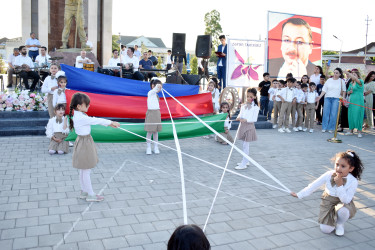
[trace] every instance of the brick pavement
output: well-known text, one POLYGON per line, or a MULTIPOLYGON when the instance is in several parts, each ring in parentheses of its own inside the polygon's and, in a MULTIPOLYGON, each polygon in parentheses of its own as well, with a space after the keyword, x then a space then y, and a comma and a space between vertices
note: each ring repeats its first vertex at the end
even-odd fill
MULTIPOLYGON (((103 192, 106 201, 99 203, 88 203, 77 198, 79 191, 78 172, 71 167, 72 154, 51 156, 47 154, 48 140, 41 136, 27 137, 0 137, 0 249, 166 249, 166 243, 175 227, 183 223, 180 178, 177 155, 174 151, 162 148, 160 155, 145 156, 145 144, 97 144, 100 162, 91 174, 94 190, 103 192)), ((329 160, 336 152, 350 148, 356 150, 364 161, 366 169, 354 200, 359 210, 355 217, 346 224, 346 234, 340 238, 333 234, 325 235, 321 233, 316 222, 321 192, 317 192, 303 200, 298 200, 281 191, 227 172, 206 231, 213 249, 332 249, 336 248, 351 249, 375 249, 375 172, 373 168, 375 160, 375 133, 367 134, 362 139, 340 135, 343 140, 343 144, 332 144, 325 141, 331 135, 318 132, 312 134, 304 133, 281 134, 274 130, 257 130, 259 141, 251 143, 251 156, 289 188, 294 191, 298 191, 327 170, 333 167, 329 160)), ((188 221, 203 226, 223 170, 183 156, 185 172, 188 221)), ((181 140, 182 151, 222 166, 225 164, 230 148, 216 143, 211 139, 194 138, 181 140)), ((274 182, 253 166, 240 173, 276 186, 274 182)), ((240 154, 234 151, 230 164, 231 170, 241 159, 240 154)), ((174 141, 166 141, 165 145, 174 146, 174 141)))

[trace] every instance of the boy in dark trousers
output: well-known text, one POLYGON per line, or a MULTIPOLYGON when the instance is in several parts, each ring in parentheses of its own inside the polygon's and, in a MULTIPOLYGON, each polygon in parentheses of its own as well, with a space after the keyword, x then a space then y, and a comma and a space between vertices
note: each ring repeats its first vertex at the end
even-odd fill
POLYGON ((269 101, 268 92, 270 88, 271 84, 270 80, 269 82, 270 76, 271 75, 267 72, 263 74, 263 81, 259 83, 258 87, 258 91, 260 91, 260 114, 266 116, 268 116, 268 109, 269 101))

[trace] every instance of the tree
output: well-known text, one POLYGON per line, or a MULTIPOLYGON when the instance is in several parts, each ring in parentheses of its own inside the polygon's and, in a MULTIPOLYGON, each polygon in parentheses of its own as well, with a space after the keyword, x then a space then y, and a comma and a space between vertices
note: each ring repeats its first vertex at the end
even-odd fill
POLYGON ((222 32, 223 32, 220 23, 221 17, 220 19, 220 14, 217 10, 213 10, 210 12, 206 13, 204 18, 205 26, 205 35, 211 35, 212 39, 213 46, 211 55, 210 60, 210 62, 214 62, 216 63, 218 59, 215 53, 216 49, 219 44, 219 37, 222 32))
POLYGON ((325 55, 338 55, 339 53, 335 51, 334 51, 326 50, 328 51, 323 51, 322 54, 325 55))
POLYGON ((0 74, 5 74, 6 72, 6 67, 3 59, 2 58, 1 54, 0 56, 0 74))
POLYGON ((112 35, 112 52, 114 49, 118 49, 116 50, 120 51, 120 46, 118 42, 120 39, 118 35, 112 35))
POLYGON ((191 73, 189 74, 196 75, 198 74, 198 60, 196 56, 194 56, 191 60, 190 66, 191 68, 191 73))

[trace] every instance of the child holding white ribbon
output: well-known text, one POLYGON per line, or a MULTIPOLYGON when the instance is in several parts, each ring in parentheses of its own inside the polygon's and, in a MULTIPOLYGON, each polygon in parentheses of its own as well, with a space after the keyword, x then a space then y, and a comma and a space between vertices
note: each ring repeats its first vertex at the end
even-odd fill
MULTIPOLYGON (((240 121, 240 125, 238 133, 238 139, 243 141, 243 151, 249 156, 249 147, 251 141, 256 141, 257 139, 256 131, 254 123, 257 121, 260 108, 258 107, 258 103, 256 99, 257 97, 257 90, 254 88, 249 88, 246 92, 246 97, 247 95, 246 102, 241 107, 240 112, 236 120, 240 121)), ((247 158, 243 157, 242 162, 237 164, 238 166, 235 167, 236 170, 243 170, 247 168, 248 161, 247 158)))
MULTIPOLYGON (((219 112, 222 113, 226 113, 228 114, 226 120, 225 118, 224 127, 225 132, 219 134, 221 135, 226 138, 226 139, 232 143, 234 142, 234 141, 230 133, 231 126, 230 115, 230 110, 229 103, 225 102, 222 102, 220 106, 220 108, 219 112)), ((224 145, 227 145, 228 143, 224 141, 224 140, 217 136, 215 136, 215 140, 220 143, 224 145)))
POLYGON ((322 175, 320 177, 298 193, 291 192, 291 195, 300 199, 308 196, 325 183, 325 188, 320 206, 319 220, 321 232, 329 234, 335 229, 335 234, 339 236, 344 235, 344 223, 355 215, 356 209, 353 199, 355 193, 363 170, 363 165, 358 155, 354 151, 348 150, 344 152, 337 153, 333 160, 335 160, 335 165, 334 170, 329 171, 322 175))
MULTIPOLYGON (((161 115, 159 103, 159 98, 158 94, 162 88, 162 84, 160 80, 156 78, 153 78, 150 83, 151 90, 148 92, 147 105, 148 109, 146 115, 144 129, 147 133, 147 144, 146 155, 152 155, 151 144, 151 138, 153 135, 153 141, 158 143, 158 132, 162 131, 161 119, 161 115)), ((154 142, 154 153, 159 154, 160 152, 158 148, 158 144, 154 142)))

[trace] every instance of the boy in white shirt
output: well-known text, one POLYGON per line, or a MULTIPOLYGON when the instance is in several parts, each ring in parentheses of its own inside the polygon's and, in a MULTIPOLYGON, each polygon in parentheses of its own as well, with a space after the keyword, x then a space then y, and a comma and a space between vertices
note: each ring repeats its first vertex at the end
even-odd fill
POLYGON ((310 82, 312 83, 309 83, 309 90, 306 94, 306 103, 307 101, 306 108, 305 128, 304 131, 305 131, 310 128, 309 132, 312 133, 313 133, 313 129, 315 117, 315 111, 317 107, 315 104, 315 101, 318 96, 317 92, 316 91, 316 85, 314 82, 310 82))
POLYGON ((281 82, 277 82, 277 84, 278 88, 276 90, 272 100, 273 102, 273 110, 274 114, 273 121, 273 128, 277 128, 277 124, 278 118, 280 114, 282 102, 280 98, 278 96, 284 87, 282 83, 281 82))
POLYGON ((278 82, 275 78, 272 82, 270 89, 268 91, 269 104, 268 105, 268 116, 270 116, 266 118, 269 120, 271 120, 271 117, 273 109, 274 103, 274 98, 277 90, 278 84, 278 82))
POLYGON ((288 127, 289 127, 289 118, 291 113, 292 105, 296 103, 296 98, 294 94, 293 84, 294 85, 297 79, 293 78, 288 78, 287 81, 287 87, 283 89, 280 92, 277 96, 281 99, 282 103, 280 112, 279 123, 278 121, 279 128, 278 132, 282 133, 286 132, 289 133, 291 132, 288 127))

